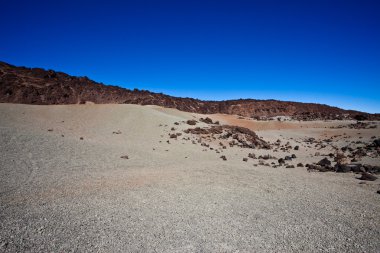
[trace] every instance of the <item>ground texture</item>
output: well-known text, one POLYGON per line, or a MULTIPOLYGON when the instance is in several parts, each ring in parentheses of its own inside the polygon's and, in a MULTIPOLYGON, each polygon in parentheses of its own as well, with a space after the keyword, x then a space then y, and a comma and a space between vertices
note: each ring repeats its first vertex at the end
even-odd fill
MULTIPOLYGON (((0 104, 0 252, 258 252, 380 252, 380 209, 379 180, 371 182, 357 180, 354 173, 310 172, 304 167, 291 168, 266 166, 256 159, 241 160, 253 152, 257 156, 269 154, 278 158, 293 154, 298 157, 288 164, 319 162, 323 157, 314 153, 329 153, 328 146, 320 148, 303 142, 307 138, 324 139, 345 133, 348 138, 334 138, 336 146, 344 146, 345 142, 361 140, 369 143, 372 136, 380 137, 379 128, 365 129, 331 128, 348 122, 259 122, 223 115, 209 116, 223 124, 239 124, 253 130, 266 141, 273 144, 278 139, 293 146, 300 145, 299 150, 278 151, 262 149, 250 149, 234 146, 224 149, 218 148, 219 140, 211 141, 205 146, 198 142, 199 137, 182 132, 191 127, 185 121, 194 119, 198 121, 197 126, 208 126, 199 122, 200 115, 152 106, 124 105, 69 105, 41 106, 0 104), (170 138, 171 132, 182 133, 176 138, 170 138), (220 159, 223 154, 228 160, 220 159)), ((363 157, 362 162, 379 165, 379 158, 363 157)))

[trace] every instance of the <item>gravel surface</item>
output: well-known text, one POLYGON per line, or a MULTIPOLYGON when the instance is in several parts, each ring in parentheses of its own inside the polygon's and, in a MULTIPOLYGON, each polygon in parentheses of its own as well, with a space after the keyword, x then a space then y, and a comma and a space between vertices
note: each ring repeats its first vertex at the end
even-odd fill
MULTIPOLYGON (((253 166, 255 160, 241 161, 252 150, 229 148, 223 151, 227 161, 220 159, 220 155, 190 141, 169 139, 170 128, 175 127, 177 131, 190 127, 182 122, 200 115, 149 106, 125 105, 85 105, 41 106, 0 104, 0 252, 283 252, 380 252, 380 207, 379 180, 363 183, 355 178, 355 174, 321 173, 310 173, 304 168, 275 168, 264 166, 253 166), (128 159, 119 158, 126 155, 128 159)), ((258 132, 266 140, 324 135, 325 129, 311 128, 302 130, 296 129, 273 130, 258 132)), ((302 147, 295 153, 301 162, 316 161, 322 157, 310 157, 315 150, 302 147)), ((378 128, 362 135, 379 134, 378 128)), ((253 150, 258 154, 269 154, 264 150, 253 150)), ((376 159, 368 162, 380 164, 376 159)))

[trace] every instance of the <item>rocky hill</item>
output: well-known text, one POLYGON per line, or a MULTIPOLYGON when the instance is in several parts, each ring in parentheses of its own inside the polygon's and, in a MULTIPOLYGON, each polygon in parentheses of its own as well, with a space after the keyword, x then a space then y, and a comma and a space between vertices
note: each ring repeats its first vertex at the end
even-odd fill
POLYGON ((0 102, 4 103, 43 104, 79 104, 89 102, 100 104, 115 103, 150 105, 155 105, 172 108, 184 111, 208 114, 215 113, 234 114, 246 117, 257 117, 290 116, 297 119, 307 120, 318 119, 341 119, 346 118, 369 119, 380 119, 379 114, 371 114, 355 111, 347 110, 320 104, 309 103, 289 102, 273 100, 260 100, 248 99, 217 101, 205 101, 189 98, 182 98, 165 95, 161 93, 155 93, 143 90, 131 90, 114 86, 105 85, 91 80, 86 77, 76 77, 60 72, 38 68, 17 67, 0 61, 0 102))

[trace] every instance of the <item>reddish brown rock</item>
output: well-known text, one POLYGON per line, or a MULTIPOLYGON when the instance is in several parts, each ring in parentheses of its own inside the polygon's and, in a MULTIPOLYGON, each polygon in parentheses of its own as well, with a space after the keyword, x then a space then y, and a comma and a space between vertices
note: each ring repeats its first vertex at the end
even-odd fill
POLYGON ((213 122, 211 118, 207 117, 205 118, 201 118, 198 120, 207 124, 213 124, 213 122))
POLYGON ((290 102, 271 100, 262 100, 246 99, 219 101, 204 101, 196 99, 172 97, 161 93, 155 93, 144 90, 140 90, 136 89, 132 90, 114 86, 101 84, 93 81, 86 77, 74 77, 61 72, 36 68, 16 67, 0 61, 0 102, 5 103, 44 104, 84 104, 88 102, 92 102, 98 104, 127 104, 156 105, 196 113, 210 114, 217 113, 240 115, 242 117, 259 117, 290 116, 299 120, 360 118, 362 120, 369 120, 380 119, 380 114, 371 114, 355 111, 342 109, 321 104, 290 102))
POLYGON ((199 127, 186 129, 184 132, 190 134, 188 133, 199 135, 211 135, 214 139, 229 140, 229 144, 232 148, 232 146, 238 146, 244 148, 257 148, 270 149, 270 145, 266 142, 258 137, 256 133, 247 128, 235 126, 223 125, 219 125, 213 126, 207 128, 203 128, 199 127))

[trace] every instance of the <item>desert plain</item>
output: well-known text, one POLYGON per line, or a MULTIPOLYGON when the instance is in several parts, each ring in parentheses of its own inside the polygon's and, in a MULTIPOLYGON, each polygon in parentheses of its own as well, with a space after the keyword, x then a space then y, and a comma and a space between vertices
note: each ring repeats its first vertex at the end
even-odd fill
MULTIPOLYGON (((186 112, 155 106, 127 105, 27 105, 2 103, 0 107, 0 252, 380 252, 380 180, 360 180, 362 174, 351 172, 341 173, 308 169, 307 164, 315 164, 326 158, 335 166, 334 156, 346 146, 346 156, 359 148, 369 146, 380 137, 380 122, 370 122, 370 127, 357 127, 357 121, 340 120, 298 121, 284 118, 260 121, 232 115, 213 114, 207 115, 186 112), (209 135, 195 134, 185 130, 198 127, 207 129, 211 126, 231 125, 248 128, 269 144, 270 148, 249 148, 236 145, 209 135), (220 124, 209 124, 200 120, 207 117, 220 124), (195 125, 187 123, 195 121, 195 125)), ((366 155, 347 159, 363 164, 380 166, 380 159, 375 150, 365 149, 366 155)))

